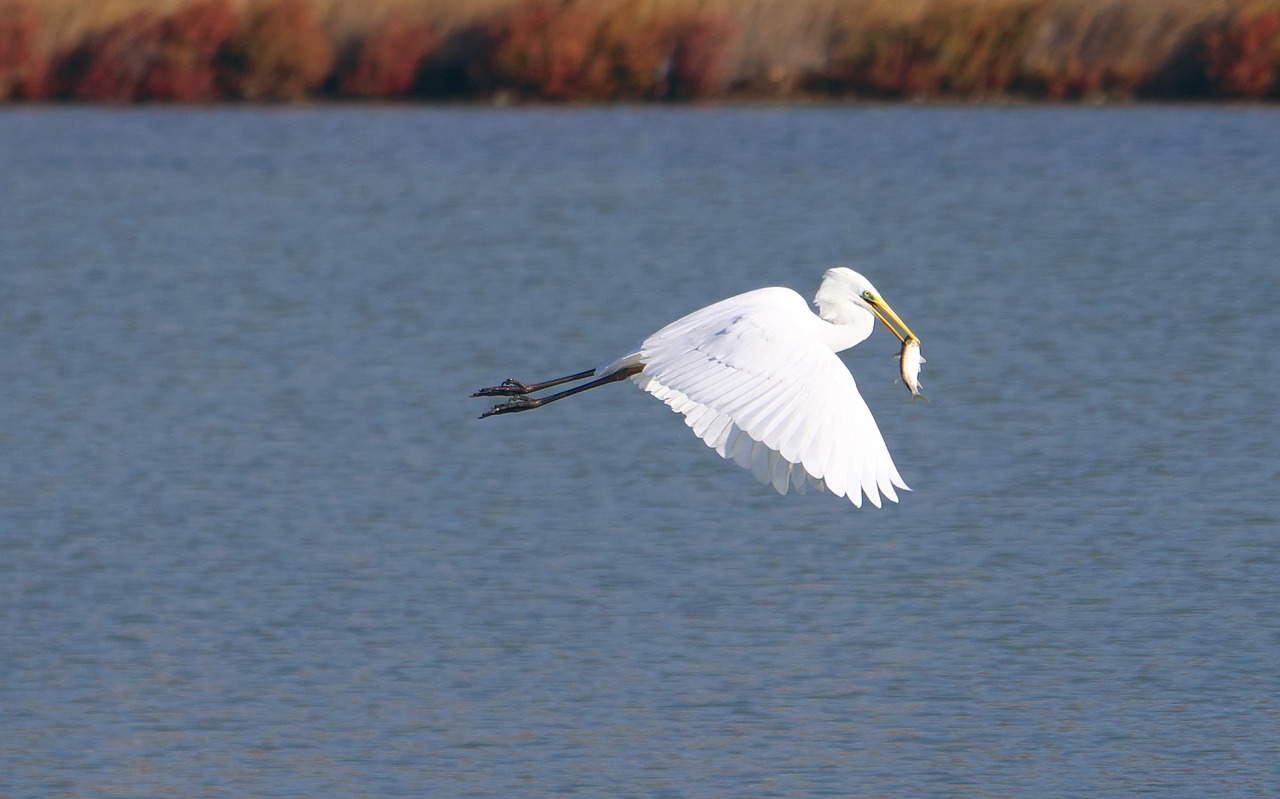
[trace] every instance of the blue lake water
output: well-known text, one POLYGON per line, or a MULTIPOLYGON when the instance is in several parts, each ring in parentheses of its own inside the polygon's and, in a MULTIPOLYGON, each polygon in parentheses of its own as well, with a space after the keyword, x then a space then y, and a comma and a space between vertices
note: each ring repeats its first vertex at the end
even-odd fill
POLYGON ((1280 774, 1280 110, 1245 108, 866 108, 567 109, 8 109, 0 120, 0 796, 883 797, 1277 796, 1280 774), (824 269, 845 262, 865 272, 924 342, 926 403, 912 403, 896 378, 895 341, 882 330, 845 356, 912 492, 881 511, 822 495, 780 497, 707 449, 662 404, 622 383, 532 413, 481 421, 472 390, 511 377, 539 379, 601 365, 678 315, 741 290, 785 284, 810 297, 824 269))

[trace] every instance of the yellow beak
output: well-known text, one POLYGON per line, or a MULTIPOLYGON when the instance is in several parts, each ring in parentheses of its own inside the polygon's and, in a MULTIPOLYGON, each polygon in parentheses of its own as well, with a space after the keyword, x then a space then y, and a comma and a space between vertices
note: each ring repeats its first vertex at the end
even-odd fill
POLYGON ((878 297, 866 299, 874 314, 899 340, 905 342, 907 338, 916 338, 909 328, 893 310, 888 304, 878 297), (901 333, 890 320, 896 323, 901 329, 901 333))

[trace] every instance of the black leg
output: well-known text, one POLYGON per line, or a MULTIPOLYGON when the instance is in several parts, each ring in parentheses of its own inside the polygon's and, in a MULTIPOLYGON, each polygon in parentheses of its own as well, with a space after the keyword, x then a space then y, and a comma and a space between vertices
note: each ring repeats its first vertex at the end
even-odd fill
POLYGON ((471 397, 496 396, 509 396, 513 397, 525 395, 569 382, 584 379, 595 374, 595 369, 538 383, 528 384, 512 379, 507 379, 499 386, 483 388, 472 394, 471 397))
MULTIPOLYGON (((525 411, 541 407, 561 399, 604 385, 626 379, 641 371, 643 366, 634 366, 621 369, 609 375, 540 399, 521 395, 513 396, 504 404, 496 405, 479 418, 486 418, 491 416, 525 411)), ((562 379, 558 382, 568 382, 562 379)), ((537 384, 545 387, 546 384, 537 384)))

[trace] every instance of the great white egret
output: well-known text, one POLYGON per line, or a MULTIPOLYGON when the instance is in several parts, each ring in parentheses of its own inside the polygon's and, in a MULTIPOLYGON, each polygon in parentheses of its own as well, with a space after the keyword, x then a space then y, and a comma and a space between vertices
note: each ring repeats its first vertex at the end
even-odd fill
POLYGON ((475 392, 472 396, 507 396, 508 401, 489 410, 480 418, 531 410, 599 386, 628 379, 681 414, 694 433, 722 457, 731 459, 783 495, 789 490, 825 489, 861 507, 863 494, 875 507, 881 507, 881 494, 897 503, 895 488, 909 490, 899 474, 869 408, 860 395, 853 377, 836 354, 869 338, 877 318, 905 345, 918 340, 865 277, 847 267, 828 269, 815 296, 816 316, 796 291, 775 287, 755 290, 709 305, 669 324, 645 339, 639 347, 605 366, 530 385, 513 379, 475 392), (537 391, 594 377, 589 382, 540 398, 529 396, 537 391))

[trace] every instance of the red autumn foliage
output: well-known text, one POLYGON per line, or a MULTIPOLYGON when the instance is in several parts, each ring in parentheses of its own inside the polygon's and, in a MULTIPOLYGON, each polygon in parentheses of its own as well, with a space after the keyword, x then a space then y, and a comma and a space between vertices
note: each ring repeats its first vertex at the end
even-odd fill
POLYGON ((1203 55, 1205 76, 1211 87, 1227 97, 1257 98, 1280 95, 1280 8, 1251 6, 1242 9, 1226 18, 1222 23, 1205 34, 1203 42, 1203 55))
POLYGON ((147 100, 180 101, 212 100, 216 98, 216 57, 236 22, 229 0, 198 0, 164 19, 144 12, 123 19, 79 46, 63 60, 60 70, 65 94, 73 98, 101 102, 131 102, 147 100))
POLYGON ((119 103, 136 101, 149 67, 159 50, 163 30, 160 18, 148 12, 138 12, 119 21, 82 44, 68 55, 60 67, 66 94, 75 99, 119 103))
POLYGON ((693 99, 711 94, 724 81, 725 55, 731 32, 731 26, 727 19, 704 13, 678 13, 659 21, 659 45, 667 54, 661 73, 663 80, 657 87, 656 96, 668 99, 693 99))
POLYGON ((228 0, 199 0, 178 10, 163 21, 160 43, 150 65, 140 91, 143 98, 184 102, 213 100, 216 96, 216 76, 215 59, 236 25, 235 12, 228 0))
MULTIPOLYGON (((824 31, 827 62, 806 72, 752 54, 766 12, 737 9, 734 4, 640 0, 513 0, 444 32, 398 14, 360 30, 357 13, 354 42, 336 63, 330 37, 314 17, 324 0, 185 0, 172 12, 143 11, 114 19, 104 30, 82 20, 41 17, 41 0, 0 0, 0 102, 55 97, 100 102, 290 101, 313 95, 378 98, 472 99, 495 94, 555 101, 621 101, 707 98, 728 87, 784 96, 797 88, 819 94, 896 98, 1025 96, 1059 101, 1092 98, 1280 98, 1280 0, 1218 0, 1166 9, 1154 0, 923 0, 921 4, 831 3, 824 31), (725 75, 726 57, 739 19, 746 27, 736 43, 737 61, 752 74, 725 75), (62 30, 85 31, 74 43, 57 38, 62 30)), ((815 0, 799 0, 786 13, 813 11, 815 0)), ((170 8, 169 2, 154 0, 125 7, 170 8)), ((780 15, 786 4, 768 4, 780 15)))
POLYGON ((551 0, 527 0, 509 9, 492 21, 493 50, 490 61, 495 84, 527 96, 545 99, 627 100, 693 96, 708 91, 719 76, 728 24, 695 11, 656 17, 635 0, 619 5, 590 0, 570 0, 562 3, 551 0))
POLYGON ((48 60, 37 44, 40 26, 40 19, 34 8, 22 1, 0 5, 0 101, 11 99, 37 99, 43 97, 47 89, 48 60))
POLYGON ((219 77, 223 90, 229 97, 257 101, 293 101, 303 99, 316 90, 330 73, 334 58, 329 42, 312 15, 310 5, 302 0, 266 0, 248 8, 223 49, 219 62, 219 77))
POLYGON ((338 66, 337 91, 340 95, 365 98, 393 98, 404 97, 414 92, 424 60, 440 46, 440 37, 429 24, 410 22, 396 14, 360 40, 353 53, 338 66))
POLYGON ((580 91, 581 77, 591 50, 598 19, 583 12, 582 6, 562 6, 552 0, 529 0, 508 10, 493 22, 493 48, 491 64, 497 82, 524 93, 562 99, 580 91))

